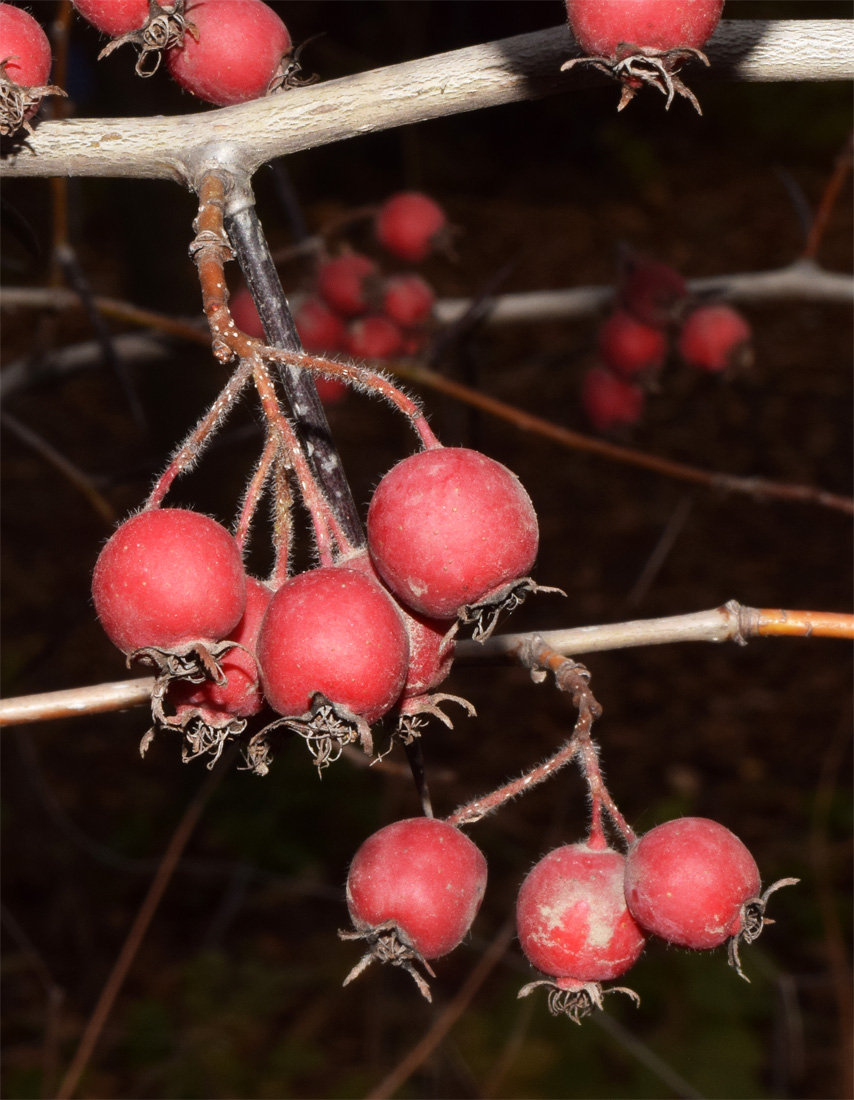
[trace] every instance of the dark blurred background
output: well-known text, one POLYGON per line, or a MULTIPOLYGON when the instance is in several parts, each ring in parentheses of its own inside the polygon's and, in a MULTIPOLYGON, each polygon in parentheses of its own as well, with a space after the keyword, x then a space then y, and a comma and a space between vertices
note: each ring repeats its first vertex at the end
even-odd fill
MULTIPOLYGON (((773 927, 743 955, 749 986, 731 972, 722 953, 694 954, 653 944, 629 977, 642 1008, 616 997, 580 1028, 548 1015, 543 998, 515 999, 533 975, 514 943, 445 1041, 396 1095, 412 1097, 819 1097, 850 1096, 851 651, 845 642, 772 639, 739 646, 675 646, 592 655, 587 662, 604 715, 596 728, 610 790, 637 830, 678 814, 710 815, 732 828, 753 850, 765 882, 793 874, 803 881, 772 899, 773 927)), ((319 780, 301 745, 288 746, 263 780, 232 767, 211 799, 135 961, 78 1092, 88 1097, 358 1097, 370 1091, 443 1012, 509 914, 523 874, 549 847, 583 835, 587 800, 576 774, 564 774, 470 830, 489 860, 490 885, 470 940, 437 965, 431 1007, 402 972, 377 966, 341 990, 359 949, 335 936, 348 923, 342 887, 354 848, 379 825, 419 811, 405 768, 366 769, 342 760, 319 780)), ((511 261, 503 290, 518 291, 612 283, 619 241, 675 264, 688 278, 778 267, 796 259, 805 241, 798 203, 815 208, 852 125, 848 84, 719 85, 693 80, 705 116, 649 92, 616 115, 617 89, 604 83, 536 102, 485 110, 299 153, 284 166, 310 230, 405 187, 428 190, 461 229, 455 262, 438 256, 422 268, 441 296, 471 295, 511 261)), ((45 723, 3 733, 4 1096, 52 1096, 176 824, 207 775, 201 763, 181 766, 178 745, 163 735, 140 762, 145 710, 45 723)), ((476 446, 516 470, 539 508, 543 544, 536 577, 568 594, 532 600, 513 617, 512 629, 542 629, 704 610, 733 597, 755 607, 851 609, 851 522, 838 512, 708 491, 570 450, 424 393, 442 441, 476 446), (664 531, 677 522, 679 535, 652 581, 639 583, 664 531)), ((673 363, 628 443, 660 455, 727 473, 804 483, 851 495, 851 308, 824 303, 770 302, 744 309, 755 331, 756 367, 733 381, 696 377, 673 363)), ((66 478, 7 427, 3 434, 3 695, 10 696, 121 679, 129 674, 93 618, 88 576, 110 527, 66 478)), ((205 349, 174 341, 169 358, 129 371, 148 426, 136 428, 116 379, 102 368, 29 383, 4 402, 4 410, 88 474, 119 516, 138 506, 167 456, 222 386, 226 374, 205 349)), ((188 255, 194 198, 171 183, 83 179, 68 183, 69 238, 94 291, 173 315, 198 316, 200 293, 188 255)), ((560 2, 274 2, 297 43, 317 34, 301 61, 323 80, 561 23, 560 2)), ((428 730, 423 743, 438 815, 547 757, 574 721, 569 701, 514 667, 457 667, 446 689, 473 700, 479 718, 428 730)), ((587 431, 578 396, 581 377, 594 360, 596 317, 478 330, 439 364, 449 375, 576 430, 587 431)), ((71 38, 69 89, 75 116, 157 115, 204 110, 161 74, 141 83, 127 47, 96 65, 99 35, 75 17, 71 38)), ((354 394, 329 414, 358 502, 413 442, 388 410, 354 394)), ((173 498, 229 521, 259 450, 258 415, 247 406, 173 498)), ((4 233, 4 283, 38 286, 49 280, 52 239, 50 181, 4 182, 3 195, 35 233, 38 255, 15 232, 4 233)), ((93 337, 84 311, 3 310, 4 363, 93 337)), ((818 260, 831 271, 852 271, 851 176, 832 214, 818 260)), ((279 176, 268 166, 255 177, 260 214, 274 249, 293 241, 279 176)), ((849 3, 727 3, 727 17, 849 18, 849 3)), ((305 287, 312 271, 304 261, 281 268, 287 290, 305 287)), ((57 7, 48 1, 29 6, 48 25, 57 7)), ((361 229, 350 242, 371 247, 361 229)))

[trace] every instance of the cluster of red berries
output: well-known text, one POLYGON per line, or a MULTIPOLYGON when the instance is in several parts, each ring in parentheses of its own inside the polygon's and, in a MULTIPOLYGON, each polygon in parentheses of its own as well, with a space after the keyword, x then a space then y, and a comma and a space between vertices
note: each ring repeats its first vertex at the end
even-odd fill
MULTIPOLYGON (((327 763, 352 739, 373 751, 370 725, 394 709, 402 725, 419 713, 439 714, 437 703, 452 697, 430 695, 450 671, 458 620, 479 625, 483 635, 501 607, 514 605, 533 584, 526 576, 537 554, 538 528, 533 506, 521 483, 507 468, 474 450, 436 446, 400 461, 380 480, 370 504, 367 526, 368 552, 359 549, 284 581, 274 589, 244 574, 240 547, 228 530, 212 519, 189 510, 151 507, 126 520, 104 546, 93 573, 95 611, 109 637, 128 657, 154 665, 159 675, 154 700, 155 724, 185 733, 185 759, 209 751, 218 756, 227 737, 244 732, 247 718, 260 712, 265 703, 281 716, 279 722, 304 734, 320 766, 327 763)), ((266 729, 253 762, 265 771, 266 729)))
MULTIPOLYGON (((755 940, 764 926, 766 901, 773 891, 798 880, 782 879, 762 893, 758 868, 746 846, 724 826, 705 818, 691 817, 668 821, 631 843, 626 855, 608 846, 602 834, 552 850, 527 875, 518 894, 516 920, 520 945, 529 962, 549 977, 524 986, 518 996, 525 996, 538 986, 548 986, 550 1010, 567 1014, 576 1022, 594 1007, 601 1007, 604 992, 633 992, 622 987, 603 989, 601 983, 623 976, 639 958, 650 934, 687 949, 713 949, 728 942, 730 962, 742 977, 738 945, 755 940)), ((429 988, 413 964, 420 963, 431 976, 429 961, 445 955, 462 941, 474 919, 486 888, 487 864, 479 849, 454 825, 431 818, 415 818, 388 825, 367 839, 353 858, 347 881, 347 900, 355 931, 340 933, 343 939, 365 939, 368 951, 346 980, 351 981, 374 959, 406 968, 429 1000, 429 988)))
POLYGON ((736 309, 724 302, 699 302, 693 299, 681 274, 665 263, 628 253, 624 260, 613 312, 599 327, 597 345, 601 365, 588 370, 582 382, 582 404, 589 421, 600 432, 637 424, 642 417, 646 392, 659 386, 661 374, 673 344, 680 360, 688 366, 701 371, 722 374, 747 367, 751 357, 751 331, 747 321, 736 309))
MULTIPOLYGON (((384 274, 378 262, 361 252, 348 251, 336 257, 322 259, 317 266, 311 291, 295 300, 293 316, 303 348, 309 353, 328 357, 343 354, 352 358, 380 361, 416 354, 424 346, 433 318, 435 294, 428 282, 416 272, 384 274)), ((421 263, 436 251, 446 247, 450 235, 448 219, 442 207, 428 195, 415 191, 400 191, 378 206, 373 219, 374 239, 391 258, 408 263, 421 263)), ((232 298, 229 307, 237 325, 250 336, 263 337, 263 328, 249 290, 241 287, 232 298)), ((321 397, 327 405, 339 403, 347 393, 346 385, 335 379, 319 378, 315 381, 321 397)))

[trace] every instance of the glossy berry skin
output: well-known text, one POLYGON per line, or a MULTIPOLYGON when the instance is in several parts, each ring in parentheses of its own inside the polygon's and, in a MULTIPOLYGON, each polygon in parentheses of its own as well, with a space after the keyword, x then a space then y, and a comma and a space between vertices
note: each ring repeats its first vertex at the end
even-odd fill
POLYGON ((475 844, 455 827, 439 819, 420 817, 396 822, 381 829, 363 843, 354 856, 347 879, 347 903, 354 926, 358 932, 367 932, 391 921, 397 926, 400 939, 425 959, 435 959, 453 950, 466 935, 479 909, 486 885, 487 869, 485 858, 475 844))
POLYGON ((617 310, 601 324, 598 334, 598 348, 601 359, 610 370, 619 375, 628 378, 657 371, 663 366, 666 357, 668 344, 666 335, 662 330, 641 323, 625 310, 617 310))
POLYGON ((593 368, 586 373, 582 383, 581 402, 587 418, 597 431, 604 432, 638 423, 642 417, 644 402, 644 392, 636 385, 618 376, 609 370, 600 368, 593 368))
POLYGON ((141 29, 146 25, 149 15, 149 0, 73 0, 73 6, 84 19, 104 34, 116 37, 141 29))
POLYGON ((383 308, 385 313, 398 324, 405 328, 417 327, 426 323, 431 317, 435 301, 435 296, 431 287, 418 275, 411 274, 391 277, 385 283, 383 295, 383 308))
POLYGON ((367 518, 368 547, 380 577, 404 604, 431 618, 453 618, 463 605, 476 603, 515 580, 525 577, 535 560, 538 546, 538 523, 531 500, 518 479, 510 470, 479 452, 464 448, 442 448, 418 453, 401 461, 381 479, 371 501, 367 518))
POLYGON ((357 358, 376 359, 387 359, 402 353, 404 345, 404 338, 400 327, 391 319, 382 315, 376 314, 366 316, 353 321, 348 328, 346 338, 346 349, 350 355, 357 358))
POLYGON ((415 263, 420 263, 428 257, 447 228, 447 218, 441 206, 428 196, 420 192, 408 191, 391 196, 380 208, 375 219, 375 231, 377 239, 384 248, 398 258, 415 263))
POLYGON ((191 510, 158 508, 140 512, 124 522, 109 539, 99 555, 93 575, 92 590, 96 612, 105 631, 116 646, 125 653, 148 647, 167 649, 198 640, 211 642, 225 639, 237 625, 245 610, 246 580, 239 549, 232 535, 215 520, 191 510))
POLYGON ((742 841, 721 824, 706 818, 687 817, 666 822, 643 835, 629 851, 626 864, 625 887, 627 903, 633 916, 643 928, 674 944, 697 949, 715 948, 742 931, 741 907, 749 899, 758 897, 761 885, 757 864, 742 841))
POLYGON ((259 672, 254 654, 259 629, 273 592, 256 578, 248 577, 246 583, 246 600, 244 613, 236 627, 230 633, 227 640, 237 642, 239 646, 226 651, 218 663, 226 679, 222 685, 210 680, 197 684, 186 681, 177 681, 170 685, 169 698, 180 714, 182 708, 195 708, 215 714, 246 718, 259 712, 264 702, 259 672))
POLYGON ((518 896, 516 915, 518 936, 523 951, 531 963, 550 977, 586 982, 606 981, 625 973, 638 959, 644 948, 646 936, 626 907, 623 885, 625 858, 615 850, 578 843, 554 849, 539 861, 524 880, 518 896))
POLYGON ((640 323, 648 326, 665 329, 675 321, 688 296, 688 288, 682 275, 669 265, 662 262, 641 257, 631 257, 625 262, 620 281, 619 292, 620 305, 640 323))
POLYGON ((715 303, 698 307, 689 314, 682 325, 678 339, 678 350, 681 357, 689 366, 717 374, 742 363, 750 354, 751 329, 744 317, 732 307, 724 303, 715 303))
POLYGON ((405 627, 394 602, 381 585, 363 572, 343 566, 326 566, 302 573, 285 582, 273 596, 259 634, 256 650, 266 699, 280 715, 299 716, 308 711, 316 691, 371 723, 389 710, 401 694, 406 677, 409 649, 405 627))
POLYGON ((623 3, 612 0, 565 0, 571 30, 585 53, 597 57, 618 58, 627 52, 664 51, 686 47, 698 49, 704 44, 719 22, 723 8, 723 0, 632 0, 623 3), (627 45, 636 46, 638 50, 626 51, 620 48, 627 45))
MULTIPOLYGON (((23 88, 36 88, 47 84, 51 66, 51 50, 48 38, 38 21, 26 10, 3 2, 0 6, 0 62, 5 62, 5 72, 6 78, 23 88)), ((30 117, 36 112, 37 104, 27 110, 26 117, 30 117)))
POLYGON ((357 253, 351 253, 323 262, 318 269, 318 290, 321 296, 331 308, 348 317, 366 313, 371 307, 371 287, 378 277, 378 271, 374 262, 367 257, 357 253))
POLYGON ((219 106, 233 105, 265 96, 279 74, 282 61, 292 50, 291 37, 278 15, 261 0, 186 0, 185 16, 196 28, 198 40, 191 34, 186 34, 182 46, 168 49, 167 60, 170 74, 185 90, 206 101, 219 106))

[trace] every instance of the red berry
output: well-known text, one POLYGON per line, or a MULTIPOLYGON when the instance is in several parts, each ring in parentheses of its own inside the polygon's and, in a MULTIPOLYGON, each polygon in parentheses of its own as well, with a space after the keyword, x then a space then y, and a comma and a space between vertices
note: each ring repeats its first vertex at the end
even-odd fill
POLYGON ((447 218, 442 208, 432 199, 423 193, 411 191, 398 193, 387 200, 378 211, 375 224, 375 231, 379 243, 395 256, 414 263, 419 263, 426 259, 447 231, 447 218))
POLYGON ((638 321, 645 325, 665 329, 676 319, 687 298, 688 290, 684 279, 679 272, 667 264, 635 255, 629 255, 624 259, 619 288, 619 296, 622 306, 638 321))
POLYGON ((103 628, 115 645, 127 654, 146 647, 162 649, 183 645, 195 640, 218 641, 227 637, 243 615, 246 599, 246 580, 238 545, 227 530, 211 518, 187 509, 155 509, 141 512, 122 523, 103 548, 95 566, 92 588, 96 612, 103 628))
POLYGON ((639 421, 643 412, 644 398, 643 391, 637 386, 620 378, 607 369, 593 368, 585 374, 582 385, 581 402, 588 419, 597 431, 606 432, 618 426, 633 425, 639 421))
POLYGON ((723 8, 723 0, 633 0, 627 3, 617 0, 565 0, 571 30, 584 51, 592 56, 614 58, 627 52, 664 51, 686 47, 700 49, 718 24, 723 8), (627 51, 622 48, 628 45, 639 48, 627 51))
POLYGON ((266 699, 277 712, 286 716, 300 716, 309 710, 313 695, 317 692, 370 723, 388 711, 400 696, 406 677, 409 654, 406 630, 394 601, 375 580, 361 572, 341 565, 310 570, 286 581, 273 596, 258 637, 256 650, 266 699))
POLYGON ((386 359, 402 353, 404 342, 403 334, 395 322, 382 315, 370 315, 353 321, 347 331, 347 350, 352 357, 372 359, 386 359))
POLYGON ((73 5, 82 17, 104 34, 116 37, 143 28, 148 20, 150 8, 148 0, 73 0, 73 5))
POLYGON ((479 452, 464 448, 443 448, 416 453, 398 464, 380 480, 370 504, 367 523, 368 543, 373 561, 384 582, 406 605, 432 618, 454 617, 462 606, 478 603, 510 583, 524 577, 533 565, 538 546, 538 525, 532 502, 512 471, 479 452))
POLYGON ((294 312, 294 319, 300 339, 305 350, 310 353, 330 355, 345 349, 345 325, 341 318, 320 299, 311 296, 302 300, 294 312))
POLYGON ((354 856, 347 879, 347 901, 353 923, 359 933, 370 934, 389 921, 395 926, 399 940, 423 959, 435 959, 453 950, 466 935, 479 909, 486 885, 487 865, 483 855, 474 843, 457 828, 439 819, 420 817, 396 822, 381 829, 363 843, 354 856))
POLYGON ((744 903, 759 896, 760 876, 754 859, 742 841, 721 824, 705 818, 688 817, 670 821, 654 828, 640 838, 628 853, 625 880, 626 899, 632 915, 647 930, 674 944, 700 949, 719 946, 742 931, 742 914, 744 903))
POLYGON ((411 274, 391 277, 385 283, 383 298, 383 308, 386 314, 404 328, 412 328, 426 323, 431 317, 435 300, 435 296, 431 287, 418 275, 411 274))
POLYGON ((318 268, 318 291, 332 309, 348 316, 354 316, 367 312, 371 304, 371 285, 378 278, 377 266, 367 257, 357 253, 350 253, 324 262, 318 268))
POLYGON ((641 323, 624 310, 617 310, 601 324, 598 335, 598 350, 605 365, 617 374, 627 377, 656 371, 663 366, 667 351, 667 337, 663 331, 641 323))
POLYGON ((197 37, 187 33, 181 46, 167 50, 167 61, 171 75, 186 90, 206 101, 223 107, 262 97, 273 87, 281 72, 283 58, 290 55, 292 47, 290 35, 280 17, 261 0, 186 0, 185 17, 195 26, 197 37))
POLYGON ((0 126, 0 135, 13 134, 32 117, 37 110, 42 96, 59 90, 47 87, 51 64, 51 48, 46 34, 36 19, 26 11, 10 4, 0 2, 0 126))
POLYGON ((609 848, 594 848, 585 842, 556 848, 538 862, 522 883, 517 902, 517 930, 522 950, 533 965, 551 977, 586 982, 605 981, 622 975, 637 961, 645 946, 645 935, 627 909, 623 886, 625 859, 621 853, 609 848))
POLYGON ((48 38, 38 21, 24 9, 3 2, 0 6, 0 62, 5 62, 6 77, 24 87, 43 85, 48 81, 51 64, 51 50, 48 38))
POLYGON ((728 368, 743 365, 750 360, 751 330, 749 324, 737 310, 723 302, 700 306, 691 312, 683 323, 678 340, 679 354, 688 365, 711 372, 722 372, 728 368))
POLYGON ((239 643, 219 658, 219 666, 225 678, 222 684, 207 680, 199 684, 179 680, 170 685, 169 698, 176 707, 180 719, 182 709, 193 708, 214 714, 244 718, 258 713, 264 702, 256 660, 254 655, 258 632, 272 595, 271 589, 255 578, 248 577, 246 583, 246 601, 244 613, 236 627, 230 633, 227 640, 239 643))

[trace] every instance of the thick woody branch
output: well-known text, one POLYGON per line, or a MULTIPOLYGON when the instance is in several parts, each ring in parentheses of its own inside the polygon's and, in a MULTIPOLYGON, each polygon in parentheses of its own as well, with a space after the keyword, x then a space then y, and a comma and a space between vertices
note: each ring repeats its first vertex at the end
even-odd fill
MULTIPOLYGON (((854 639, 854 615, 843 613, 751 608, 732 601, 715 609, 670 617, 524 634, 494 635, 484 643, 461 641, 456 642, 456 660, 463 664, 496 661, 518 661, 534 646, 546 646, 555 653, 566 656, 626 648, 684 642, 733 642, 744 645, 748 639, 762 636, 817 637, 854 639)), ((149 677, 68 690, 0 700, 0 727, 118 710, 148 702, 155 678, 149 677)))
MULTIPOLYGON (((276 157, 370 133, 501 104, 539 98, 558 92, 571 92, 601 78, 559 70, 563 61, 581 54, 567 26, 558 27, 433 56, 292 91, 263 100, 199 114, 163 118, 47 121, 0 164, 0 173, 9 176, 115 176, 172 179, 191 186, 205 168, 217 164, 250 173, 276 157)), ((845 80, 854 78, 854 22, 846 20, 723 20, 706 47, 712 69, 697 73, 697 84, 707 79, 762 82, 845 80)))

